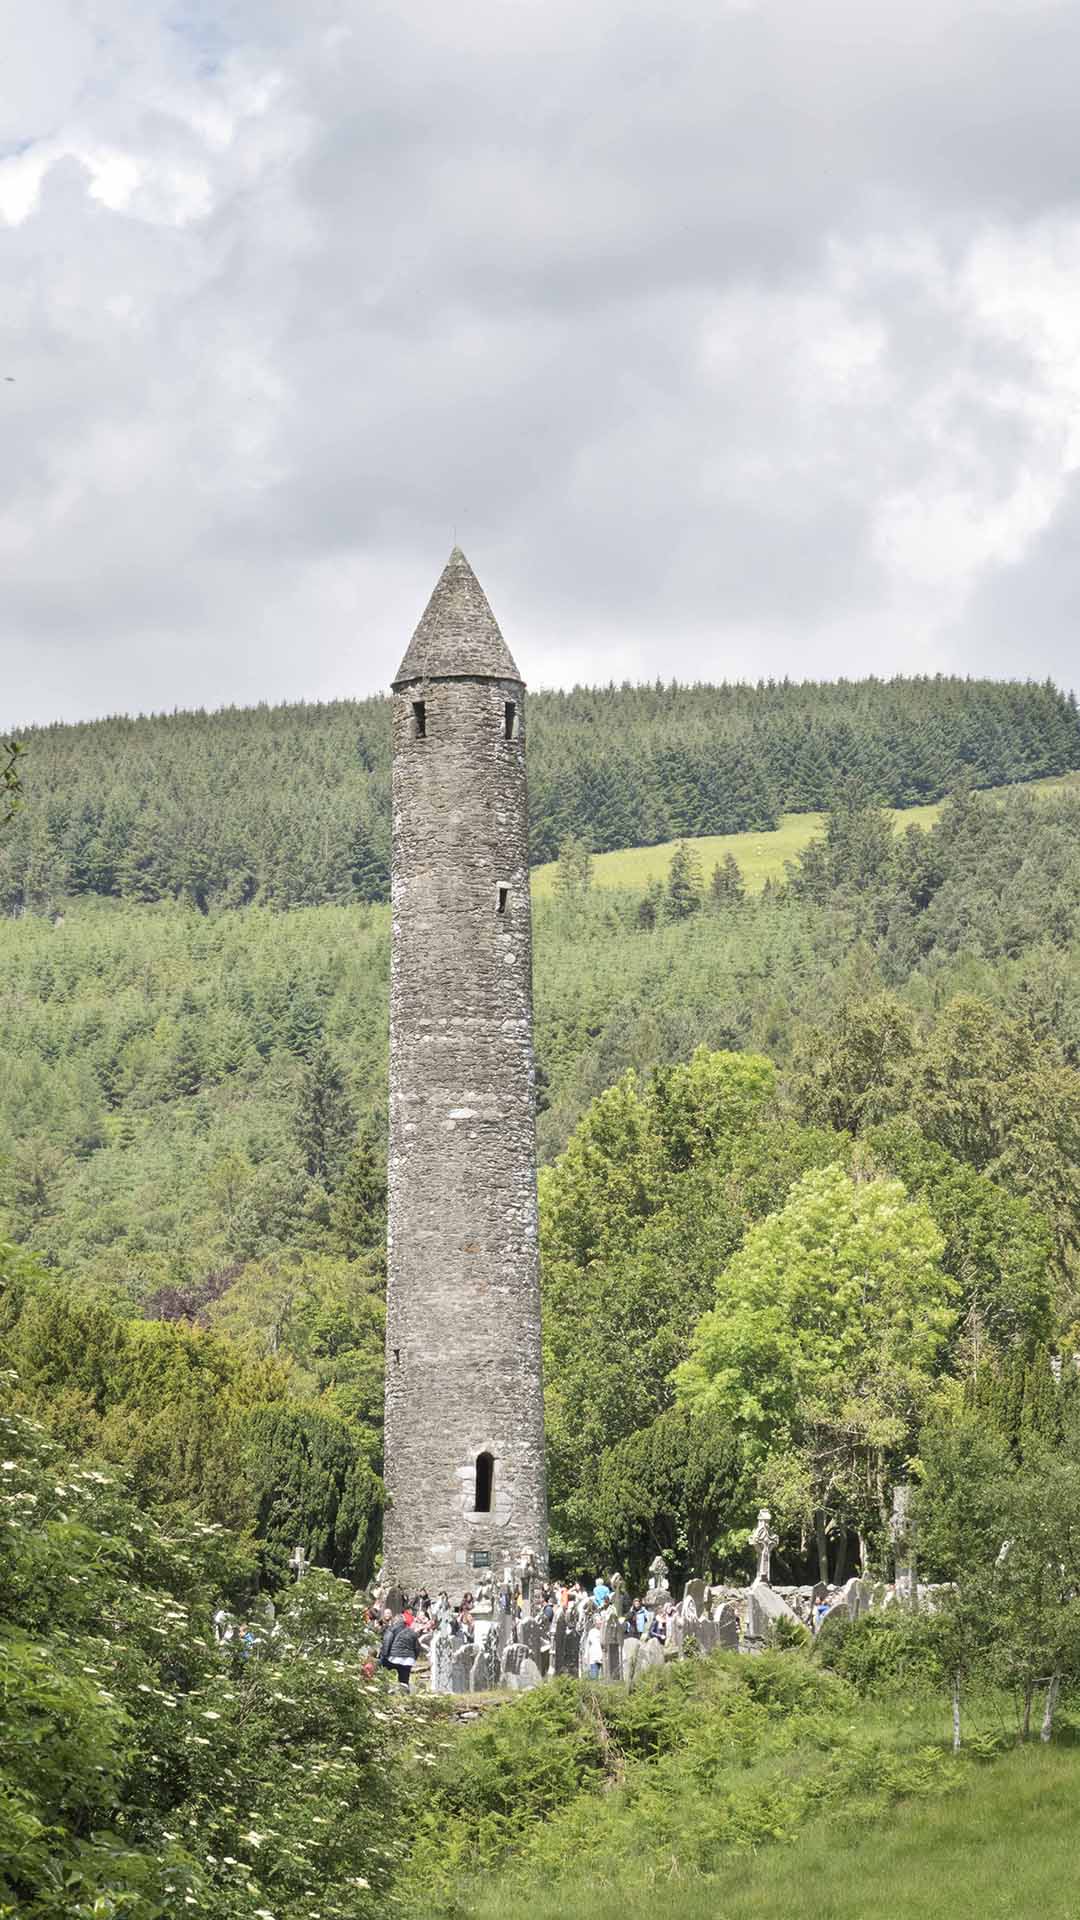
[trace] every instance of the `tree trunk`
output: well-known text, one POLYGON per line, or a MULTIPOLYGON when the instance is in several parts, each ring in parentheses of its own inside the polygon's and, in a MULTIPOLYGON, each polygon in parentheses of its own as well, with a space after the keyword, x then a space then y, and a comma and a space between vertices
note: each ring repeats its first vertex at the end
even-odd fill
POLYGON ((824 1513, 818 1509, 814 1517, 814 1522, 819 1581, 825 1585, 829 1584, 828 1542, 824 1513))
POLYGON ((858 1540, 860 1564, 860 1574, 864 1579, 869 1577, 870 1565, 870 1556, 867 1542, 860 1528, 858 1535, 858 1540))
POLYGON ((952 1749, 954 1753, 959 1753, 961 1746, 961 1728, 960 1687, 959 1676, 955 1675, 953 1680, 952 1695, 952 1749))
POLYGON ((1033 1701, 1034 1685, 1033 1681, 1029 1680, 1025 1684, 1023 1698, 1023 1708, 1021 1730, 1021 1739, 1026 1742, 1030 1735, 1031 1714, 1033 1701))
POLYGON ((1047 1688, 1040 1739, 1045 1743, 1051 1740, 1054 1714, 1060 1691, 1061 1675, 1056 1671, 1050 1678, 1047 1688))

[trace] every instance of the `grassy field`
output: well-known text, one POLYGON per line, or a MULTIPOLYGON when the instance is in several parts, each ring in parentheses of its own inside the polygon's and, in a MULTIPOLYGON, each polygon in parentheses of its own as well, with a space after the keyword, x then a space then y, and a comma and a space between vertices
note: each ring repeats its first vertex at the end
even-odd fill
MULTIPOLYGON (((527 1909, 529 1920, 564 1920, 568 1913, 588 1914, 590 1920, 781 1920, 911 1920, 1028 1920, 1076 1920, 1080 1907, 1076 1868, 1077 1803, 1080 1798, 1080 1751, 1066 1746, 1022 1748, 970 1771, 960 1787, 934 1800, 899 1806, 868 1825, 823 1820, 803 1830, 792 1845, 767 1846, 733 1858, 729 1873, 686 1883, 674 1858, 664 1882, 621 1874, 614 1862, 604 1874, 567 1874, 549 1902, 530 1885, 527 1909)), ((510 1876, 500 1880, 498 1903, 476 1908, 476 1920, 517 1920, 510 1876)))
MULTIPOLYGON (((779 829, 771 832, 751 832, 705 837, 688 842, 697 853, 705 880, 730 851, 738 862, 748 891, 760 891, 766 879, 783 880, 786 862, 793 859, 823 829, 824 814, 814 813, 783 815, 779 829)), ((665 879, 676 842, 672 841, 649 847, 636 847, 597 855, 592 865, 595 886, 643 891, 653 879, 665 879)), ((899 832, 911 825, 929 827, 940 812, 940 803, 895 810, 892 816, 899 832)), ((553 862, 536 867, 531 875, 534 899, 553 894, 557 865, 553 862)), ((1030 791, 1055 790, 1080 784, 1080 773, 1033 782, 1030 791)), ((990 790, 1003 793, 1013 789, 990 790)))

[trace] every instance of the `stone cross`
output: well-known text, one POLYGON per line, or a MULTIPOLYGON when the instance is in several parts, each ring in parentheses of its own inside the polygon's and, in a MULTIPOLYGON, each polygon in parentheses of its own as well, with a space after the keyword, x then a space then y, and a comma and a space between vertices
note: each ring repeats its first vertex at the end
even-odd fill
POLYGON ((649 1592, 664 1593, 670 1592, 670 1578, 668 1566, 662 1556, 657 1555, 650 1564, 648 1571, 650 1584, 649 1592))
POLYGON ((297 1580, 301 1579, 307 1571, 309 1565, 305 1551, 301 1544, 296 1544, 289 1555, 289 1566, 295 1570, 295 1576, 297 1580))
POLYGON ((779 1534, 771 1527, 771 1511, 767 1508, 761 1508, 758 1513, 755 1528, 749 1535, 749 1544, 756 1549, 758 1557, 756 1580, 765 1584, 770 1584, 771 1552, 779 1543, 779 1534))

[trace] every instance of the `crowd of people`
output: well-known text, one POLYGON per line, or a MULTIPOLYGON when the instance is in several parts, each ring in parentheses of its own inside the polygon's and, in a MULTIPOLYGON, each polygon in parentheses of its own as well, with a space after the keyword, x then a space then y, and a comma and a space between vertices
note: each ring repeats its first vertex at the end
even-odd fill
MULTIPOLYGON (((557 1610, 584 1636, 584 1666, 593 1680, 602 1676, 604 1622, 612 1616, 618 1619, 626 1639, 653 1639, 663 1645, 668 1638, 669 1622, 676 1610, 673 1600, 651 1606, 644 1597, 633 1597, 620 1585, 611 1586, 599 1575, 591 1587, 586 1583, 540 1584, 527 1599, 524 1588, 504 1583, 483 1611, 511 1612, 519 1619, 527 1610, 539 1624, 544 1641, 549 1642, 557 1610)), ((475 1639, 477 1596, 467 1591, 456 1605, 443 1590, 433 1599, 426 1591, 405 1599, 398 1611, 386 1606, 371 1617, 382 1629, 379 1666, 395 1673, 400 1685, 408 1689, 416 1662, 428 1653, 433 1635, 444 1630, 471 1643, 475 1639)))

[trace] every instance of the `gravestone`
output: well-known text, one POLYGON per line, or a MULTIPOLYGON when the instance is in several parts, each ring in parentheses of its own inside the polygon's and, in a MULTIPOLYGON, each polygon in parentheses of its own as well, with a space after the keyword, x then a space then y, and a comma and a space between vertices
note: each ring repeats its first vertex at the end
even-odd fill
POLYGON ((729 1651, 737 1651, 739 1644, 739 1623, 737 1611, 731 1603, 725 1603, 714 1623, 716 1638, 714 1643, 717 1648, 729 1651))
POLYGON ((624 1635, 621 1621, 615 1611, 610 1611, 605 1614, 602 1625, 603 1657, 602 1676, 606 1681, 618 1681, 622 1679, 622 1656, 624 1635))
POLYGON ((681 1652, 686 1634, 687 1629, 685 1625, 681 1608, 677 1609, 675 1613, 665 1619, 666 1635, 665 1646, 667 1650, 677 1653, 681 1652))
POLYGON ((844 1586, 830 1608, 830 1615, 839 1613, 843 1616, 853 1621, 869 1610, 870 1592, 868 1584, 858 1577, 853 1577, 844 1586))
POLYGON ((449 1634, 438 1632, 432 1636, 429 1648, 429 1691, 433 1694, 446 1694, 453 1691, 452 1680, 452 1669, 454 1653, 449 1634))
POLYGON ((477 1651, 471 1644, 466 1642, 454 1649, 452 1655, 450 1673, 450 1691, 454 1694, 461 1694, 473 1691, 473 1674, 478 1656, 477 1651))
POLYGON ((911 1487, 905 1483, 894 1487, 890 1531, 894 1556, 895 1594, 897 1602, 903 1606, 913 1609, 918 1605, 918 1595, 914 1532, 911 1510, 911 1487))
POLYGON ((706 1582, 700 1578, 692 1578, 686 1584, 683 1598, 684 1618, 687 1601, 692 1601, 696 1616, 700 1616, 706 1609, 706 1582))
POLYGON ((502 1657, 501 1678, 502 1684, 515 1691, 524 1691, 540 1684, 541 1676, 538 1664, 531 1656, 526 1646, 519 1642, 508 1645, 502 1657))
POLYGON ((772 1627, 781 1619, 797 1622, 797 1617, 781 1596, 765 1582, 755 1581, 748 1590, 747 1638, 759 1644, 764 1643, 768 1638, 772 1627))
POLYGON ((636 1677, 639 1678, 651 1668, 662 1666, 664 1662, 664 1650, 659 1641, 649 1638, 638 1643, 639 1651, 636 1666, 636 1677))
POLYGON ((662 1604, 670 1598, 670 1577, 668 1567, 662 1556, 657 1555, 649 1566, 649 1586, 646 1598, 651 1605, 662 1604))
POLYGON ((578 1628, 568 1616, 560 1610, 555 1616, 552 1641, 552 1671, 557 1676, 571 1675, 575 1677, 579 1674, 581 1655, 581 1636, 578 1628))
POLYGON ((542 1629, 539 1621, 533 1618, 527 1618, 519 1621, 516 1638, 518 1643, 526 1647, 530 1655, 540 1668, 541 1663, 542 1629))
POLYGON ((497 1624, 501 1616, 496 1616, 496 1620, 489 1624, 488 1630, 480 1641, 478 1632, 479 1653, 474 1673, 474 1691, 497 1689, 500 1684, 502 1654, 505 1642, 501 1640, 497 1624))
POLYGON ((710 1653, 717 1643, 717 1628, 714 1622, 706 1615, 702 1615, 688 1630, 695 1637, 700 1651, 704 1654, 710 1653))

